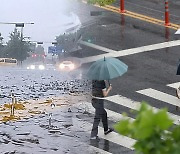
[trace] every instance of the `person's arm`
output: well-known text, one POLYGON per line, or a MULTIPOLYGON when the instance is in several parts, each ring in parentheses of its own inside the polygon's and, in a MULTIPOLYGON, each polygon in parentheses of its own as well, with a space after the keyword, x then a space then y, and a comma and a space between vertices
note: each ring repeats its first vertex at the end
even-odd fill
POLYGON ((110 85, 107 90, 106 88, 104 89, 102 89, 103 95, 104 97, 108 96, 109 92, 112 90, 112 86, 110 85))

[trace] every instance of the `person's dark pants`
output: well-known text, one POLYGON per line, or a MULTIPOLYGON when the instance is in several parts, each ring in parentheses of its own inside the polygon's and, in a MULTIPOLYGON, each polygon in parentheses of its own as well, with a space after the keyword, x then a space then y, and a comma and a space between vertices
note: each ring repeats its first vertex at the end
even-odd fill
POLYGON ((107 131, 108 130, 108 126, 107 113, 105 109, 104 108, 104 100, 102 99, 92 99, 92 104, 95 109, 95 114, 93 126, 91 133, 91 137, 97 136, 98 132, 98 126, 100 122, 101 119, 103 124, 104 130, 105 131, 107 131))

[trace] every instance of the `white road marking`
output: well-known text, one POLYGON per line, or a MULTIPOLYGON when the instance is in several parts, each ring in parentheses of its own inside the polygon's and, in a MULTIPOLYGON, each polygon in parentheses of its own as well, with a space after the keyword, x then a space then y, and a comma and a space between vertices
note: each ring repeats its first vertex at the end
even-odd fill
POLYGON ((97 153, 98 151, 98 154, 113 154, 111 153, 101 149, 94 146, 89 145, 89 148, 87 148, 91 151, 89 152, 97 153))
POLYGON ((91 47, 102 51, 110 53, 114 53, 117 52, 117 51, 110 49, 97 45, 87 42, 83 41, 80 41, 80 44, 84 44, 83 45, 91 47))
POLYGON ((180 34, 180 29, 179 29, 174 33, 176 34, 180 34))
POLYGON ((116 103, 116 104, 124 106, 130 108, 130 109, 139 110, 141 103, 139 102, 134 101, 128 98, 124 97, 120 95, 115 95, 113 96, 105 97, 105 101, 106 100, 116 103))
MULTIPOLYGON (((108 119, 113 121, 116 122, 121 121, 119 120, 127 118, 130 119, 132 122, 134 119, 130 117, 125 117, 121 114, 110 110, 106 109, 108 117, 108 119)), ((95 110, 91 103, 87 102, 83 102, 83 104, 87 106, 88 110, 89 113, 94 114, 95 112, 95 110)), ((80 104, 75 105, 78 107, 79 105, 80 104)))
MULTIPOLYGON (((104 98, 107 100, 123 106, 130 108, 130 109, 139 110, 141 103, 141 102, 134 101, 128 98, 124 97, 120 95, 113 95, 115 96, 111 96, 104 98)), ((174 120, 174 124, 178 125, 180 124, 179 120, 180 118, 180 116, 173 114, 169 112, 168 111, 168 115, 174 120)), ((160 109, 153 107, 154 112, 155 111, 157 111, 160 109)))
POLYGON ((180 85, 180 82, 176 82, 176 83, 169 84, 166 86, 170 86, 169 87, 177 89, 180 85))
POLYGON ((176 97, 162 92, 151 88, 146 89, 137 91, 139 93, 150 97, 156 99, 167 103, 172 105, 179 106, 180 108, 180 100, 176 97))
MULTIPOLYGON (((161 43, 150 45, 140 47, 129 49, 119 51, 115 52, 108 53, 94 56, 82 58, 82 63, 87 63, 96 61, 104 57, 104 56, 107 57, 118 57, 125 56, 133 54, 145 52, 155 50, 171 47, 178 46, 180 46, 180 40, 174 40, 176 41, 172 41, 161 43)), ((96 46, 95 44, 94 47, 96 46)), ((93 45, 92 46, 93 48, 93 45)))
POLYGON ((111 53, 105 53, 107 54, 102 54, 94 56, 82 58, 81 60, 82 64, 85 63, 93 62, 103 58, 106 57, 113 57, 113 54, 111 53))
MULTIPOLYGON (((110 141, 111 142, 116 143, 114 144, 118 144, 124 147, 128 148, 132 150, 134 149, 133 146, 135 144, 136 140, 133 139, 119 134, 115 132, 111 132, 110 134, 106 135, 104 135, 104 129, 101 127, 99 127, 98 137, 99 135, 99 137, 110 141)), ((80 128, 78 129, 82 129, 82 131, 85 131, 90 134, 91 132, 92 124, 88 122, 80 120, 76 119, 78 118, 73 118, 73 124, 76 128, 78 127, 80 128), (81 127, 78 126, 84 126, 82 127, 81 127)))

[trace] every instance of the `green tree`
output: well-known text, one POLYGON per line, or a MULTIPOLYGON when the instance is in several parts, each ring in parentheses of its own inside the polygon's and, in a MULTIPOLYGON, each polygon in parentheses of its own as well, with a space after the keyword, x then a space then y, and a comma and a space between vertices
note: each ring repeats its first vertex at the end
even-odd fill
POLYGON ((7 43, 7 45, 5 49, 5 54, 6 52, 7 57, 12 58, 16 58, 19 62, 23 63, 21 62, 26 59, 29 55, 28 53, 31 51, 30 48, 31 45, 30 42, 24 41, 24 39, 21 35, 19 31, 18 32, 16 28, 10 35, 10 39, 7 43))
MULTIPOLYGON (((81 32, 79 29, 77 32, 71 33, 66 33, 65 35, 65 33, 62 35, 60 35, 56 37, 57 44, 55 45, 61 47, 64 51, 68 52, 67 53, 79 50, 79 41, 81 38, 81 32)), ((59 54, 58 56, 60 56, 59 54)))
POLYGON ((79 38, 80 33, 78 32, 74 32, 76 33, 69 33, 57 36, 56 39, 57 43, 57 47, 58 45, 60 46, 67 52, 71 52, 73 48, 77 45, 77 40, 78 42, 79 38))
POLYGON ((137 114, 136 118, 133 122, 127 118, 122 120, 114 126, 116 131, 121 134, 128 136, 137 140, 134 146, 135 149, 137 154, 179 154, 180 148, 180 126, 178 125, 174 126, 173 124, 173 120, 170 119, 167 113, 167 109, 160 109, 159 111, 155 112, 153 111, 152 107, 148 106, 145 102, 142 102, 140 109, 137 114))
POLYGON ((88 3, 93 4, 99 4, 101 6, 107 5, 111 4, 117 0, 87 0, 88 3))
POLYGON ((39 54, 44 55, 45 54, 44 49, 44 47, 40 45, 38 45, 35 49, 34 53, 35 51, 35 53, 41 55, 39 54))

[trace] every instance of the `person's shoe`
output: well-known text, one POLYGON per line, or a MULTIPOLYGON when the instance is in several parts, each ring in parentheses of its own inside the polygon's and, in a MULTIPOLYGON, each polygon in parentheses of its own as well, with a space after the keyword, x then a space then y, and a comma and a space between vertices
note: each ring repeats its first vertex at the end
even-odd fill
POLYGON ((110 128, 108 130, 103 133, 106 135, 112 132, 114 129, 110 128))
POLYGON ((100 138, 97 136, 93 136, 95 137, 91 137, 90 140, 98 140, 100 138))

